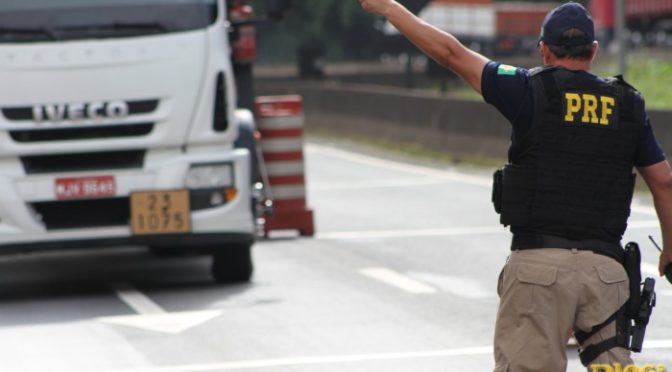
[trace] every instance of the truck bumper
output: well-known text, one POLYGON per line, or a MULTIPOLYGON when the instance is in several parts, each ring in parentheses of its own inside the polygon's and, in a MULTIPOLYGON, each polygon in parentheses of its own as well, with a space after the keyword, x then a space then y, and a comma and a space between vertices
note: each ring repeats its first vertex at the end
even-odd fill
POLYGON ((90 247, 134 244, 167 245, 209 245, 205 243, 249 243, 255 234, 254 218, 252 214, 249 172, 249 152, 243 149, 221 151, 215 147, 186 153, 174 150, 160 150, 148 151, 141 169, 107 170, 61 174, 14 174, 7 172, 0 179, 0 254, 26 250, 67 248, 86 245, 90 247), (134 235, 130 226, 129 199, 131 193, 137 191, 155 191, 159 190, 188 190, 191 198, 191 208, 189 214, 191 225, 190 233, 163 235, 134 235), (234 198, 210 205, 208 191, 187 188, 186 178, 192 166, 196 165, 230 163, 233 168, 233 185, 237 191, 234 198), (90 177, 113 177, 116 183, 114 195, 109 195, 103 198, 90 198, 59 200, 55 185, 58 177, 90 177))
POLYGON ((229 245, 253 245, 256 235, 240 233, 222 233, 220 234, 177 234, 154 236, 115 238, 105 238, 32 242, 5 244, 0 247, 0 254, 15 254, 64 250, 85 250, 101 248, 136 246, 168 247, 187 252, 212 253, 229 245))

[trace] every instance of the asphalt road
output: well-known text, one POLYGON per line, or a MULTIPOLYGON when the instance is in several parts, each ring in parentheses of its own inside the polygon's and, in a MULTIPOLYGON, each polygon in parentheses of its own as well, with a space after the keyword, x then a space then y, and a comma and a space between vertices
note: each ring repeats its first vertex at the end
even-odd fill
MULTIPOLYGON (((303 239, 289 234, 278 234, 254 246, 256 273, 251 284, 222 286, 211 283, 208 257, 155 258, 140 248, 51 254, 0 258, 0 372, 71 371, 101 372, 308 371, 312 372, 333 371, 491 371, 493 366, 491 346, 498 299, 495 290, 497 276, 507 256, 509 236, 490 206, 490 181, 487 172, 462 169, 446 169, 399 162, 343 150, 323 144, 306 145, 309 202, 315 211, 317 236, 303 239)), ((638 364, 665 364, 672 369, 672 286, 658 279, 659 299, 648 333, 646 351, 635 358, 638 364)), ((641 242, 647 274, 655 268, 657 254, 646 236, 659 236, 655 215, 647 199, 637 199, 626 239, 641 242)), ((568 348, 569 371, 581 371, 575 348, 568 348)))

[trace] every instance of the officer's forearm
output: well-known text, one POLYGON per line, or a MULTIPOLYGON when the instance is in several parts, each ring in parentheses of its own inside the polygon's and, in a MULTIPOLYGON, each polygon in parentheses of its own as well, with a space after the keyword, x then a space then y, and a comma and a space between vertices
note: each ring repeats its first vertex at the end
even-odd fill
POLYGON ((672 183, 668 183, 667 185, 661 185, 661 189, 654 193, 654 204, 657 212, 661 227, 663 246, 664 250, 668 255, 672 256, 672 183))
POLYGON ((654 203, 660 223, 663 243, 663 252, 661 252, 659 263, 659 268, 661 275, 666 275, 671 282, 672 280, 670 270, 672 263, 672 175, 667 180, 651 187, 654 199, 654 203))
POLYGON ((663 274, 672 261, 672 169, 668 161, 664 160, 655 164, 645 167, 638 168, 639 172, 648 185, 653 197, 655 207, 660 222, 663 244, 663 251, 660 256, 659 269, 663 274))
MULTIPOLYGON (((472 87, 480 93, 480 85, 470 82, 469 70, 473 65, 472 59, 478 58, 483 60, 482 65, 486 64, 483 56, 478 56, 459 42, 454 36, 437 28, 423 21, 398 3, 395 2, 386 8, 383 14, 387 19, 393 25, 414 44, 426 54, 440 64, 453 70, 472 84, 472 87)), ((480 69, 476 72, 480 73, 480 69)))

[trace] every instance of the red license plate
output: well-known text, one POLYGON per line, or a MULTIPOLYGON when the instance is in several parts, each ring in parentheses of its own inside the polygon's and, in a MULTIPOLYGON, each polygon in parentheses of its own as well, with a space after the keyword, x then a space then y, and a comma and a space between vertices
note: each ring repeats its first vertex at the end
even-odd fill
POLYGON ((61 178, 55 179, 55 194, 57 199, 70 199, 96 197, 114 196, 116 193, 116 182, 114 176, 92 176, 90 177, 61 178))

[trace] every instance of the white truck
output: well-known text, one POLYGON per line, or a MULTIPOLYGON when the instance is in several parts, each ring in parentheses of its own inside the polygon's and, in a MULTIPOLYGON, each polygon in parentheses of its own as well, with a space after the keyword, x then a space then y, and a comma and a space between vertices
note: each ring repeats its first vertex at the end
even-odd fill
MULTIPOLYGON (((229 37, 234 26, 228 21, 228 7, 224 0, 2 0, 0 10, 0 254, 60 249, 145 245, 153 249, 190 250, 212 254, 212 274, 217 281, 248 281, 253 271, 251 248, 256 234, 252 189, 250 148, 235 147, 240 125, 251 125, 252 113, 238 109, 229 37)), ((288 5, 286 1, 275 1, 270 8, 288 5)))

